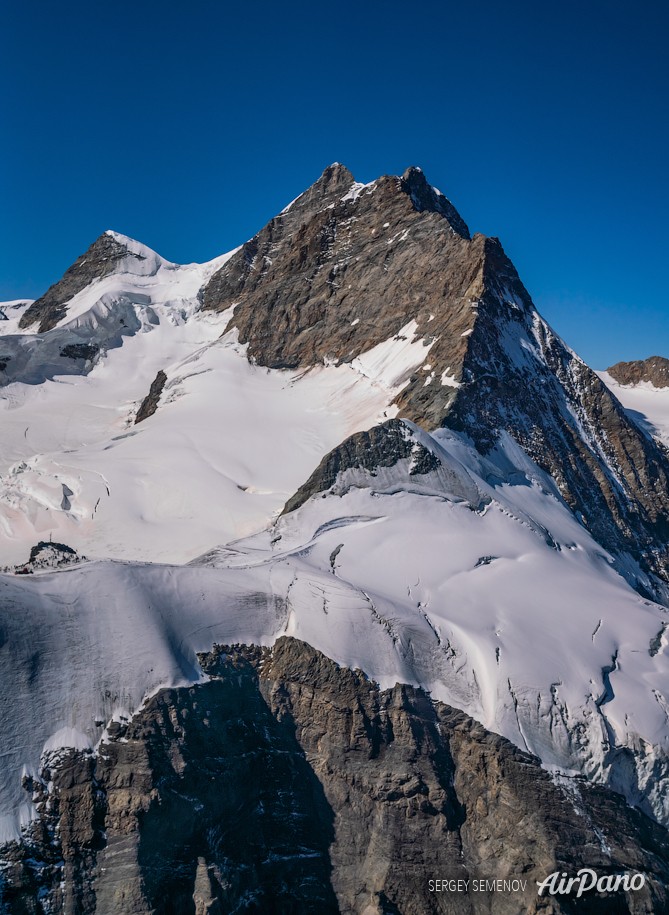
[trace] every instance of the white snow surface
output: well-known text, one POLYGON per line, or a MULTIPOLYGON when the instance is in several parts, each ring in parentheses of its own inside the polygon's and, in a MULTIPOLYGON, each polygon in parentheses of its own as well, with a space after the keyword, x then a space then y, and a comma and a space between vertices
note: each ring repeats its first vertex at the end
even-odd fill
MULTIPOLYGON (((327 493, 315 495, 296 511, 278 518, 279 510, 327 453, 350 434, 396 414, 391 401, 420 366, 429 365, 429 346, 418 336, 415 322, 349 364, 323 366, 306 372, 279 372, 251 365, 229 324, 234 309, 220 315, 198 311, 197 292, 227 256, 205 265, 174 266, 135 242, 119 237, 136 257, 74 298, 57 332, 75 323, 82 339, 96 340, 122 317, 131 329, 106 347, 91 371, 36 383, 16 382, 0 389, 0 566, 24 562, 36 540, 62 541, 94 560, 60 570, 23 576, 0 574, 0 841, 13 837, 34 812, 21 785, 21 772, 38 772, 40 757, 64 746, 95 747, 110 720, 133 714, 158 688, 201 681, 197 653, 225 641, 271 644, 283 633, 303 639, 341 664, 360 668, 386 688, 398 681, 418 684, 540 757, 546 767, 611 782, 666 823, 669 818, 669 662, 666 610, 634 592, 560 498, 555 485, 509 437, 485 460, 462 438, 444 428, 430 435, 406 423, 417 457, 425 447, 441 462, 438 469, 418 475, 413 457, 372 473, 349 467, 327 493), (168 377, 156 415, 134 426, 138 406, 161 368, 168 377), (636 771, 631 771, 624 747, 633 748, 636 771)), ((514 342, 523 361, 540 358, 530 338, 514 342)))
MULTIPOLYGON (((614 570, 608 557, 555 494, 550 480, 529 464, 504 476, 453 433, 443 430, 432 436, 409 426, 412 436, 440 458, 440 469, 411 477, 409 460, 369 473, 348 469, 324 498, 318 495, 256 535, 213 550, 187 566, 110 561, 91 562, 65 571, 23 577, 0 575, 0 700, 8 711, 0 720, 4 763, 0 776, 0 809, 4 815, 4 837, 15 834, 25 799, 19 783, 22 767, 37 768, 40 754, 61 744, 95 745, 113 715, 132 714, 160 686, 198 682, 202 676, 195 653, 217 642, 271 643, 283 633, 303 639, 341 664, 360 668, 387 688, 398 681, 420 684, 561 771, 580 771, 602 781, 619 776, 606 751, 610 744, 640 748, 637 778, 656 814, 667 820, 667 785, 652 772, 668 751, 669 668, 664 609, 638 596, 614 570), (607 687, 602 671, 614 665, 607 687)), ((517 446, 506 440, 506 458, 515 459, 517 446)))
POLYGON ((635 385, 621 385, 606 372, 598 372, 599 376, 621 402, 632 419, 648 432, 669 447, 669 388, 657 388, 649 382, 642 382, 635 385))
POLYGON ((20 319, 33 300, 29 299, 18 299, 8 301, 0 302, 0 337, 5 335, 26 333, 17 327, 20 319))
POLYGON ((341 199, 342 202, 350 201, 354 202, 367 188, 375 188, 377 182, 373 181, 368 183, 354 182, 346 194, 341 199))
POLYGON ((390 402, 426 353, 421 341, 415 340, 415 322, 407 332, 361 356, 353 365, 325 366, 306 373, 270 371, 250 365, 234 331, 224 332, 232 314, 198 312, 197 291, 230 254, 208 264, 176 267, 134 243, 145 259, 128 258, 129 267, 141 273, 119 272, 97 281, 73 298, 59 328, 76 325, 80 339, 96 340, 118 325, 118 314, 138 331, 115 341, 88 375, 62 375, 41 384, 15 383, 0 389, 0 566, 26 562, 30 547, 40 539, 62 541, 88 556, 186 562, 214 545, 264 528, 325 454, 347 436, 397 412, 390 402), (137 411, 159 369, 168 374, 158 413, 134 426, 137 411))

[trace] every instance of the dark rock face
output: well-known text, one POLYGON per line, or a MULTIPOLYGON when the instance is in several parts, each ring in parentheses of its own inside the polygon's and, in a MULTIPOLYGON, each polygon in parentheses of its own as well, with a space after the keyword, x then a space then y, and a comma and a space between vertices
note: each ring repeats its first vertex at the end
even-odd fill
POLYGON ((596 374, 566 347, 537 314, 514 269, 499 245, 490 243, 477 319, 463 366, 463 384, 442 423, 468 434, 483 453, 494 447, 500 430, 506 430, 542 468, 552 475, 569 506, 583 515, 584 523, 600 542, 614 552, 629 551, 642 565, 669 581, 669 556, 666 546, 669 530, 669 457, 665 448, 636 425, 596 374), (509 291, 516 303, 509 304, 509 291))
POLYGON ((142 402, 135 419, 135 424, 139 423, 151 416, 156 412, 158 405, 167 377, 164 371, 160 370, 151 384, 149 392, 142 402))
POLYGON ((67 557, 73 557, 77 555, 74 549, 65 544, 49 541, 41 541, 31 548, 29 562, 33 563, 39 559, 42 553, 49 550, 62 554, 67 557))
POLYGON ((39 322, 38 332, 42 333, 51 329, 67 314, 67 305, 72 298, 92 282, 113 272, 118 262, 127 257, 141 257, 141 255, 132 254, 112 236, 106 233, 98 238, 68 269, 60 280, 49 288, 46 293, 30 305, 21 318, 19 325, 23 330, 39 322))
POLYGON ((353 178, 341 165, 330 168, 288 211, 276 217, 214 275, 202 294, 203 308, 221 310, 237 303, 233 321, 252 360, 274 368, 308 367, 330 359, 349 361, 380 342, 390 339, 413 318, 417 324, 417 336, 432 344, 426 357, 434 376, 429 384, 424 373, 415 372, 396 400, 401 415, 429 430, 443 424, 466 433, 485 454, 492 450, 505 430, 555 479, 568 505, 580 513, 594 536, 612 552, 629 552, 647 569, 669 581, 669 460, 665 449, 637 427, 597 376, 556 337, 538 315, 529 295, 497 239, 470 234, 451 204, 429 187, 421 171, 411 168, 400 178, 385 176, 368 187, 351 189, 353 178))
POLYGON ((669 911, 669 839, 666 831, 608 790, 574 780, 568 790, 557 786, 534 759, 456 710, 432 701, 422 690, 400 685, 384 692, 358 672, 343 669, 303 643, 284 637, 271 649, 223 645, 200 659, 211 681, 194 687, 161 691, 129 722, 114 724, 97 755, 67 750, 46 759, 41 779, 25 780, 40 813, 24 843, 4 846, 1 853, 5 911, 11 914, 63 912, 67 915, 152 915, 245 912, 425 915, 429 913, 660 913, 669 911), (602 875, 641 871, 646 875, 645 887, 637 892, 538 897, 536 884, 557 870, 572 875, 584 865, 602 875), (526 880, 525 888, 507 892, 473 889, 473 880, 526 880), (466 879, 469 889, 460 893, 436 893, 428 882, 437 879, 466 879))
POLYGON ((412 458, 411 475, 424 474, 440 467, 440 460, 426 448, 413 440, 407 427, 399 420, 393 419, 369 430, 352 435, 324 458, 311 476, 285 505, 282 515, 296 510, 313 495, 326 491, 335 483, 339 474, 350 468, 358 468, 372 472, 381 467, 391 467, 404 458, 412 458))
POLYGON ((617 363, 606 370, 619 383, 625 385, 637 384, 641 382, 649 382, 657 388, 669 387, 669 359, 659 356, 654 356, 644 360, 617 363))
POLYGON ((76 360, 91 361, 96 357, 99 352, 99 347, 94 344, 68 344, 61 349, 60 356, 76 360))

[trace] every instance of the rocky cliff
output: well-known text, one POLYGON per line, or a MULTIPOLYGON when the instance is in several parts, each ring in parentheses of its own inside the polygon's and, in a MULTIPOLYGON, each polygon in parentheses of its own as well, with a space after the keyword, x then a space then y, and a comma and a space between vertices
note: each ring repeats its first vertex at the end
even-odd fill
POLYGON ((623 362, 618 362, 606 370, 619 383, 625 385, 631 385, 643 382, 648 382, 657 388, 669 387, 669 359, 659 356, 655 356, 642 360, 623 362))
POLYGON ((164 690, 149 700, 133 719, 112 723, 97 752, 63 751, 45 756, 41 775, 23 780, 39 812, 24 844, 2 848, 3 901, 6 912, 78 915, 188 915, 247 912, 424 915, 428 913, 660 913, 669 911, 669 844, 666 831, 629 807, 614 793, 573 779, 557 783, 529 756, 459 712, 433 700, 423 691, 403 684, 384 692, 358 672, 341 668, 302 642, 282 637, 272 649, 221 645, 200 659, 210 681, 190 688, 164 690), (536 883, 557 870, 572 875, 581 867, 591 867, 600 875, 640 871, 647 877, 639 892, 538 897, 536 883), (460 892, 436 892, 432 880, 463 880, 460 892))

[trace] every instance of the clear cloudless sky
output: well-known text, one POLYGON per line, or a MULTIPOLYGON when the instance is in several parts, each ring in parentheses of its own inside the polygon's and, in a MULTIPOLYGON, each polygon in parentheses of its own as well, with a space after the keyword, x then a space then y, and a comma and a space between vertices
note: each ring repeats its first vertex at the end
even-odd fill
POLYGON ((363 182, 416 164, 454 202, 472 230, 499 236, 543 314, 572 347, 597 369, 616 361, 669 353, 667 274, 669 270, 669 4, 664 0, 619 0, 382 2, 217 2, 213 0, 119 0, 113 3, 4 0, 0 13, 0 299, 39 296, 104 229, 113 228, 144 242, 172 261, 204 261, 245 241, 334 161, 342 161, 363 182))

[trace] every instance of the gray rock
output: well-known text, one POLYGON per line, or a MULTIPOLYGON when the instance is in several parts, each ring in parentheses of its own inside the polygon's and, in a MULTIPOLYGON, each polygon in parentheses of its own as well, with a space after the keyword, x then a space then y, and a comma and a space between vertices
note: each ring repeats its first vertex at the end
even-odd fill
POLYGON ((142 402, 135 418, 135 424, 139 423, 156 413, 161 394, 168 378, 163 370, 159 370, 154 380, 151 384, 149 392, 142 402))
POLYGON ((1 848, 5 911, 94 915, 255 912, 423 915, 427 913, 641 913, 669 912, 669 838, 666 830, 631 808, 615 793, 573 779, 567 790, 554 782, 537 760, 421 690, 402 684, 384 692, 358 672, 344 669, 300 641, 282 637, 272 649, 221 645, 200 659, 211 681, 197 686, 162 691, 102 743, 97 754, 65 750, 46 759, 40 779, 25 779, 39 812, 23 843, 1 848), (536 883, 557 870, 572 874, 585 865, 601 874, 643 871, 647 881, 643 891, 602 895, 538 897, 536 883), (524 891, 473 890, 473 880, 526 880, 524 891), (431 891, 430 879, 468 880, 468 891, 448 894, 431 891))
POLYGON ((60 356, 74 360, 82 360, 86 362, 92 361, 99 353, 99 347, 95 344, 89 344, 79 343, 77 344, 68 344, 63 347, 60 352, 60 356))
POLYGON ((438 469, 440 465, 439 458, 413 438, 407 426, 400 420, 392 419, 367 431, 355 433, 325 456, 314 472, 285 505, 282 515, 296 510, 312 496, 328 490, 347 469, 357 468, 372 472, 381 467, 392 467, 401 459, 412 458, 411 475, 422 475, 438 469))

